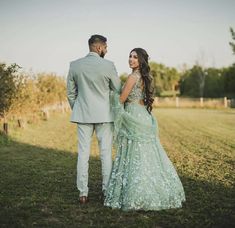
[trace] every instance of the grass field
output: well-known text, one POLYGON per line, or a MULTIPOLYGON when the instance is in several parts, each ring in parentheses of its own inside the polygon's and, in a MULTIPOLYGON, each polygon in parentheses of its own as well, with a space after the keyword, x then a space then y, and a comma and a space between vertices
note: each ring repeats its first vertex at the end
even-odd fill
POLYGON ((174 209, 156 212, 145 212, 141 211, 125 212, 104 207, 100 198, 101 194, 101 167, 96 139, 93 140, 90 162, 89 182, 90 192, 90 203, 84 206, 78 203, 78 192, 75 185, 77 152, 76 126, 70 123, 68 114, 56 114, 47 121, 40 121, 36 124, 27 125, 24 129, 17 129, 14 124, 10 124, 10 134, 9 139, 0 134, 0 227, 110 227, 231 227, 235 225, 234 208, 234 172, 235 138, 235 110, 177 109, 158 109, 153 112, 158 118, 160 133, 160 139, 170 158, 176 167, 185 189, 186 199, 182 209, 174 209))

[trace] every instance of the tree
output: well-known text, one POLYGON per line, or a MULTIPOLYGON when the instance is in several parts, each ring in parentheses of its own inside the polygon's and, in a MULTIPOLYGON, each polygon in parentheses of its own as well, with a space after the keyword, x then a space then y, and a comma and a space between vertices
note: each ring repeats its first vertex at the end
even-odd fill
POLYGON ((4 117, 3 129, 6 134, 8 134, 8 130, 7 115, 12 105, 18 91, 21 78, 18 73, 19 68, 20 68, 17 64, 13 64, 9 66, 5 66, 7 65, 3 63, 0 63, 0 117, 4 117))
MULTIPOLYGON (((232 48, 233 54, 235 54, 235 43, 233 42, 229 42, 229 43, 232 48)), ((232 28, 230 28, 231 36, 232 34, 232 38, 235 42, 235 33, 232 28)))
POLYGON ((27 74, 23 74, 21 75, 22 79, 15 97, 14 102, 13 102, 10 110, 11 114, 17 115, 19 117, 24 114, 27 113, 37 112, 39 108, 38 107, 38 97, 39 91, 36 85, 36 81, 34 77, 33 79, 32 76, 27 74))
POLYGON ((165 65, 156 63, 157 62, 150 62, 151 74, 153 76, 154 80, 155 92, 157 96, 160 96, 161 92, 170 90, 174 92, 180 78, 180 76, 176 69, 174 68, 166 67, 165 65))
POLYGON ((16 64, 13 64, 9 66, 5 66, 7 65, 3 63, 0 63, 0 116, 5 117, 6 117, 7 113, 11 107, 18 91, 22 79, 18 73, 18 71, 20 68, 21 67, 16 64))
POLYGON ((195 65, 192 69, 188 70, 183 74, 179 83, 180 83, 180 91, 181 95, 189 96, 194 97, 200 97, 203 95, 204 83, 202 85, 202 74, 203 76, 205 75, 202 68, 198 65, 195 65))
POLYGON ((56 74, 50 74, 42 73, 38 75, 38 76, 36 85, 39 91, 38 94, 38 99, 37 101, 39 105, 39 107, 43 107, 44 105, 53 104, 59 101, 60 102, 64 101, 66 97, 66 85, 64 79, 55 75, 56 74))
MULTIPOLYGON (((235 97, 235 63, 227 69, 225 73, 225 87, 226 95, 229 97, 235 97)), ((232 48, 233 54, 235 54, 235 42, 230 42, 229 43, 232 48)), ((232 39, 235 41, 235 33, 233 29, 231 28, 230 27, 231 36, 232 34, 232 39)))
POLYGON ((224 80, 223 71, 220 69, 213 68, 209 68, 205 70, 205 82, 204 93, 204 97, 220 97, 224 96, 224 80))
POLYGON ((224 78, 224 85, 225 95, 230 98, 234 98, 235 96, 235 64, 233 64, 233 65, 225 69, 224 70, 224 74, 223 72, 224 78))
POLYGON ((226 96, 229 98, 235 97, 235 65, 225 68, 220 69, 212 68, 208 68, 204 69, 196 64, 195 66, 188 70, 184 72, 181 78, 180 83, 180 91, 181 95, 185 96, 196 97, 202 97, 221 97, 226 96), (202 80, 202 74, 204 78, 203 88, 200 84, 202 80))
POLYGON ((171 89, 172 91, 174 96, 176 95, 175 92, 176 88, 178 85, 180 77, 180 75, 176 69, 174 68, 168 68, 167 72, 168 78, 168 82, 170 87, 171 85, 171 89))

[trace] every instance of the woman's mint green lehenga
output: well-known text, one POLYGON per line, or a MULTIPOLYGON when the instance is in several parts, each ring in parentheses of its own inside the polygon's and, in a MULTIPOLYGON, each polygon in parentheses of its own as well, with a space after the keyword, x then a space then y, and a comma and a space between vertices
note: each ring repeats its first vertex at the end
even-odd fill
POLYGON ((185 199, 184 189, 175 169, 168 157, 161 144, 157 133, 158 129, 157 123, 153 116, 148 113, 145 106, 138 104, 139 100, 143 99, 142 95, 140 74, 137 72, 130 77, 137 77, 136 84, 129 95, 124 107, 119 101, 119 94, 113 94, 113 104, 115 136, 114 141, 116 148, 116 156, 113 167, 105 198, 104 205, 113 208, 120 208, 123 210, 158 210, 181 207, 182 203, 185 199))

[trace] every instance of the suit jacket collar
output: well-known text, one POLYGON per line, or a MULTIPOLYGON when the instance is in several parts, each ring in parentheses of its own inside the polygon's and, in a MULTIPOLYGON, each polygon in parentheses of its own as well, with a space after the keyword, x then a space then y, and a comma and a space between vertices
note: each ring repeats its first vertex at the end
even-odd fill
POLYGON ((88 56, 92 56, 101 57, 97 54, 99 53, 94 52, 90 52, 86 55, 88 56))

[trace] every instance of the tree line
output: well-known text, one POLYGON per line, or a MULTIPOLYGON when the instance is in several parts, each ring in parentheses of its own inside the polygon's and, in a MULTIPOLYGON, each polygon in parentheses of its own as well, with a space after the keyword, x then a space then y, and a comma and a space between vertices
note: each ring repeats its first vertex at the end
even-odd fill
MULTIPOLYGON (((66 101, 66 83, 65 79, 54 74, 42 73, 35 75, 31 75, 19 72, 20 68, 16 63, 9 66, 3 63, 0 63, 0 117, 7 117, 9 113, 18 116, 27 114, 27 112, 39 112, 44 106, 65 101, 66 101)), ((204 68, 199 65, 194 66, 181 72, 177 71, 177 69, 154 62, 150 62, 151 74, 154 78, 155 90, 155 95, 160 96, 165 91, 172 91, 171 95, 176 95, 176 91, 179 91, 179 96, 194 97, 218 98, 219 97, 235 98, 235 63, 231 66, 219 69, 215 68, 204 68)), ((120 75, 120 77, 123 82, 126 80, 127 74, 120 75)))
MULTIPOLYGON (((20 67, 16 64, 12 64, 8 67, 5 63, 0 63, 0 117, 6 117, 10 113, 14 115, 24 115, 28 112, 38 112, 43 107, 50 104, 66 101, 66 84, 65 79, 54 74, 42 73, 36 74, 28 74, 20 72, 20 67)), ((179 72, 175 67, 168 67, 163 64, 154 62, 150 62, 151 74, 153 76, 155 88, 155 95, 160 96, 165 91, 172 91, 172 95, 176 95, 176 91, 180 91, 179 96, 196 97, 208 97, 212 98, 221 97, 235 98, 235 64, 228 67, 220 68, 204 68, 198 64, 189 69, 186 68, 179 72)), ((235 33, 232 28, 230 30, 233 41, 229 43, 235 55, 235 33)), ((122 74, 120 77, 123 83, 126 80, 127 74, 122 74)))
MULTIPOLYGON (((168 67, 163 64, 161 64, 154 62, 150 62, 150 73, 154 79, 155 95, 158 96, 162 96, 165 91, 171 91, 170 96, 175 96, 177 91, 179 92, 179 96, 197 98, 197 97, 212 98, 221 98, 219 97, 235 98, 235 64, 231 65, 231 66, 218 69, 219 68, 204 68, 196 63, 192 68, 186 69, 180 72, 174 67, 168 67)), ((124 84, 127 77, 127 74, 122 74, 120 78, 124 84)))

